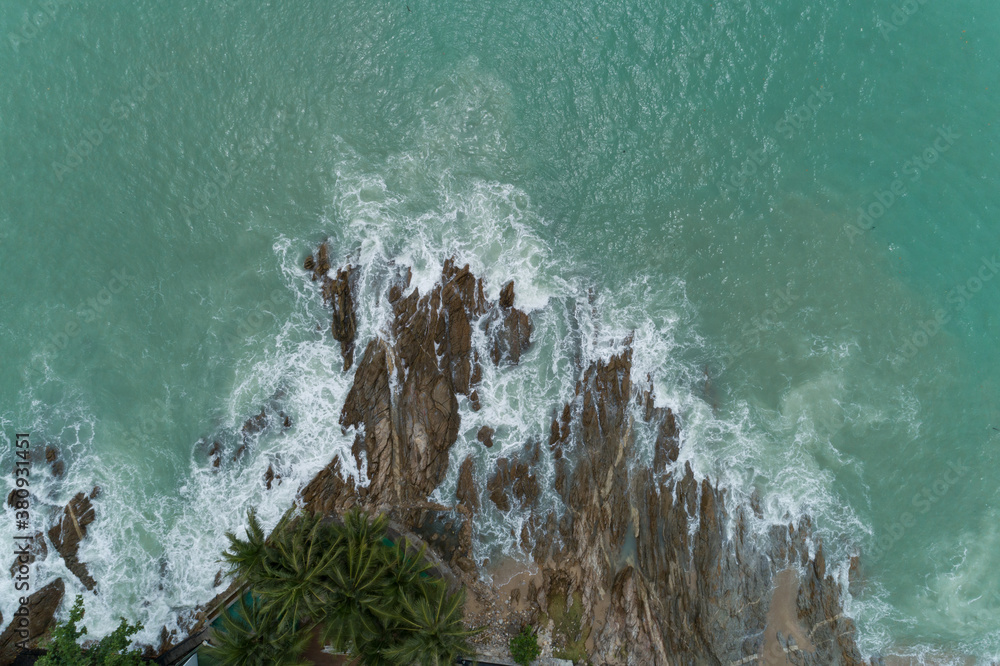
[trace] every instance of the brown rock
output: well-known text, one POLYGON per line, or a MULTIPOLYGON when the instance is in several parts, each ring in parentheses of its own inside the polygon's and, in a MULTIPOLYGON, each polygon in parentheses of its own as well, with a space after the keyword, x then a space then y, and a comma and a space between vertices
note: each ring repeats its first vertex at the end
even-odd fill
POLYGON ((331 330, 334 339, 340 342, 345 371, 349 369, 353 362, 354 346, 357 330, 355 310, 353 300, 353 289, 352 268, 349 264, 345 269, 338 270, 335 280, 324 276, 322 291, 324 302, 332 308, 333 312, 331 330))
POLYGON ((475 462, 472 456, 467 456, 463 462, 460 471, 456 494, 459 504, 460 511, 464 509, 467 514, 472 515, 476 513, 479 509, 479 498, 473 475, 475 467, 475 462))
POLYGON ((522 353, 530 347, 533 326, 527 314, 515 308, 509 308, 496 320, 501 323, 490 328, 493 338, 491 357, 494 365, 500 365, 502 360, 513 365, 518 364, 522 353))
POLYGON ((506 512, 512 507, 511 499, 517 501, 520 506, 528 507, 533 506, 542 492, 536 476, 531 470, 528 464, 517 459, 509 461, 505 458, 498 458, 497 463, 497 470, 488 482, 487 488, 490 492, 490 497, 499 510, 506 512))
POLYGON ((340 459, 335 457, 328 466, 321 471, 301 492, 304 508, 312 512, 339 515, 358 503, 361 498, 352 478, 345 479, 341 471, 340 459))
MULTIPOLYGON (((795 653, 802 664, 862 664, 853 642, 853 624, 842 615, 839 587, 827 573, 822 551, 811 560, 806 546, 812 528, 808 521, 773 528, 762 539, 747 532, 753 502, 729 516, 726 490, 678 466, 680 419, 669 409, 655 407, 651 376, 644 386, 633 386, 630 339, 623 352, 585 368, 575 391, 549 426, 549 442, 559 507, 541 506, 541 488, 535 470, 545 463, 534 443, 513 459, 500 458, 485 487, 490 499, 502 512, 520 508, 528 513, 520 533, 510 532, 540 569, 538 584, 533 580, 526 595, 530 613, 539 618, 557 600, 581 599, 582 624, 591 632, 586 644, 592 664, 753 663, 761 652, 774 573, 783 566, 805 566, 807 573, 799 589, 797 604, 803 627, 815 627, 815 653, 795 653), (635 445, 635 412, 657 433, 650 461, 635 445)), ((443 266, 441 282, 423 295, 393 283, 388 290, 393 316, 386 339, 376 338, 367 346, 340 416, 344 429, 357 428, 354 456, 367 459, 369 487, 357 489, 335 458, 301 493, 307 509, 337 513, 354 504, 388 512, 405 528, 422 535, 467 584, 477 584, 477 563, 471 558, 474 520, 480 506, 473 456, 465 458, 460 469, 454 509, 435 506, 426 499, 445 479, 450 449, 459 431, 457 394, 467 395, 476 407, 481 369, 470 342, 473 325, 486 329, 493 363, 516 363, 530 342, 531 320, 516 308, 513 284, 504 285, 498 301, 492 305, 483 298, 483 282, 450 260, 443 266)), ((486 443, 494 433, 482 429, 476 438, 486 443)))
POLYGON ((514 289, 514 282, 511 280, 502 288, 499 299, 499 306, 502 308, 512 308, 514 305, 515 296, 514 289))
POLYGON ((58 450, 51 446, 46 446, 44 453, 46 461, 50 466, 53 476, 60 477, 65 473, 65 464, 60 458, 59 460, 58 450))
POLYGON ((81 492, 72 498, 64 509, 62 519, 48 530, 48 536, 57 552, 62 556, 68 569, 76 575, 88 590, 93 590, 97 582, 91 577, 86 565, 78 560, 77 554, 80 543, 87 534, 87 526, 95 520, 96 516, 92 503, 87 494, 81 492))
POLYGON ((493 446, 493 436, 495 432, 494 429, 488 426, 482 426, 478 432, 477 436, 477 440, 481 442, 485 447, 490 448, 493 446))
MULTIPOLYGON (((54 615, 59 607, 65 592, 65 587, 61 578, 56 580, 30 595, 28 599, 30 611, 27 629, 28 647, 36 647, 40 639, 44 637, 54 624, 54 615)), ((17 632, 21 629, 16 622, 12 622, 0 636, 0 664, 12 664, 20 651, 17 644, 25 638, 17 632)))
POLYGON ((268 426, 268 420, 265 408, 262 408, 261 413, 246 420, 241 429, 242 438, 245 445, 252 436, 261 432, 268 426))
MULTIPOLYGON (((47 555, 47 546, 42 533, 38 532, 29 540, 18 539, 14 544, 15 558, 10 568, 11 576, 14 577, 21 566, 27 567, 36 561, 45 559, 47 555), (27 551, 23 553, 17 549, 21 546, 22 542, 26 544, 27 551)), ((27 573, 27 568, 20 573, 27 573)))
POLYGON ((304 266, 307 271, 312 271, 311 280, 316 281, 325 276, 330 269, 329 253, 328 244, 324 242, 319 246, 315 259, 312 254, 306 258, 304 266))
POLYGON ((219 441, 215 441, 212 446, 208 453, 209 456, 212 461, 212 466, 216 468, 220 467, 221 459, 222 446, 219 441))
POLYGON ((353 362, 354 345, 356 334, 356 320, 353 299, 353 288, 354 278, 351 265, 338 271, 335 278, 330 278, 329 273, 331 266, 329 258, 329 246, 325 241, 319 247, 315 257, 311 254, 305 259, 304 269, 311 272, 311 280, 321 282, 321 291, 324 303, 332 308, 333 312, 331 331, 333 338, 340 342, 345 371, 349 369, 353 362))

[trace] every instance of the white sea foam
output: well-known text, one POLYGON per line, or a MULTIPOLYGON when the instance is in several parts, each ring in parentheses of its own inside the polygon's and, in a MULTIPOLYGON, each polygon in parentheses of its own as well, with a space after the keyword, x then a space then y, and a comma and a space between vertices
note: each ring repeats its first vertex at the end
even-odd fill
MULTIPOLYGON (((484 362, 480 412, 460 399, 461 431, 451 454, 449 475, 433 497, 446 504, 452 503, 459 465, 470 454, 477 460, 476 477, 482 489, 497 458, 517 456, 529 442, 541 443, 542 506, 559 510, 560 502, 552 488, 553 464, 546 442, 550 420, 573 395, 576 382, 588 364, 622 351, 626 338, 632 337, 634 384, 653 378, 657 405, 673 408, 682 423, 680 465, 690 463, 699 477, 707 476, 731 489, 732 505, 744 502, 755 488, 763 488, 764 519, 750 522, 763 533, 772 524, 813 514, 845 578, 844 561, 869 530, 835 489, 834 468, 855 464, 833 441, 838 430, 888 418, 873 411, 847 407, 844 367, 853 359, 851 341, 811 341, 802 354, 834 359, 829 370, 788 389, 776 405, 757 404, 744 397, 717 408, 705 384, 705 360, 717 352, 698 336, 697 314, 680 280, 661 282, 641 274, 611 290, 544 233, 550 226, 525 191, 513 184, 449 171, 455 151, 502 164, 509 160, 503 124, 511 122, 508 93, 498 80, 481 74, 471 59, 433 94, 411 148, 372 165, 345 140, 333 137, 329 151, 338 157, 331 174, 329 209, 310 237, 281 237, 273 244, 288 295, 294 300, 293 317, 276 327, 262 326, 250 336, 229 394, 219 396, 219 423, 205 425, 206 439, 218 437, 233 445, 242 421, 274 397, 295 422, 291 430, 265 432, 235 462, 231 445, 219 470, 213 469, 206 455, 208 441, 192 441, 185 464, 171 473, 168 462, 153 455, 148 467, 103 468, 94 451, 109 445, 92 439, 94 418, 79 395, 73 430, 54 434, 77 460, 61 485, 43 478, 39 490, 53 513, 66 503, 67 493, 99 483, 104 490, 95 502, 98 517, 79 553, 99 582, 99 595, 88 595, 88 624, 92 637, 111 631, 123 612, 147 625, 138 639, 157 645, 161 627, 178 628, 179 618, 220 590, 213 585, 227 530, 242 531, 246 508, 258 507, 264 527, 273 526, 311 477, 338 454, 345 470, 363 484, 366 469, 357 469, 349 452, 354 433, 340 431, 339 412, 354 374, 342 372, 339 348, 326 332, 329 315, 300 265, 303 254, 328 234, 333 266, 358 265, 357 362, 368 341, 384 331, 391 314, 385 293, 397 267, 413 268, 412 288, 426 294, 439 278, 443 260, 453 256, 483 278, 492 299, 509 279, 515 280, 518 306, 530 313, 534 326, 533 345, 517 367, 493 367, 485 334, 476 328, 473 342, 484 362), (483 424, 496 428, 495 446, 487 451, 475 438, 483 424), (263 476, 272 465, 282 482, 265 491, 263 476), (164 484, 137 496, 152 471, 164 484)), ((482 518, 476 525, 477 557, 485 559, 495 552, 517 553, 520 529, 527 515, 517 507, 501 514, 484 493, 482 518)), ((62 575, 73 595, 82 588, 51 550, 35 574, 39 583, 62 575)), ((636 465, 650 464, 655 433, 643 426, 636 412, 636 465)), ((31 427, 48 433, 52 406, 39 400, 31 427)), ((7 618, 13 611, 11 582, 0 577, 1 609, 7 618)), ((10 520, 0 525, 0 538, 10 538, 10 520)), ((882 636, 866 636, 869 646, 881 646, 882 636)))

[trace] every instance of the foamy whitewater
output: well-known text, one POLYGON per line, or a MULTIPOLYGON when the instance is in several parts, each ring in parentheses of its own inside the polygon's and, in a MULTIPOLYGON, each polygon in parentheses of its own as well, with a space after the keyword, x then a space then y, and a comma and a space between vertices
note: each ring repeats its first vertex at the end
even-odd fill
MULTIPOLYGON (((449 256, 484 278, 492 298, 509 279, 534 325, 533 346, 515 369, 483 365, 480 412, 461 402, 461 432, 436 501, 451 503, 460 462, 471 452, 485 463, 546 437, 553 412, 571 397, 582 368, 634 342, 634 381, 652 376, 657 403, 679 414, 682 465, 729 488, 734 507, 758 493, 764 513, 754 530, 811 515, 830 566, 846 587, 849 558, 860 554, 865 580, 846 601, 864 654, 918 655, 927 664, 1000 659, 1000 498, 995 484, 1000 421, 995 344, 1000 294, 989 268, 997 255, 996 45, 1000 9, 984 2, 926 3, 896 27, 891 6, 712 5, 615 2, 331 6, 310 0, 282 7, 190 6, 139 2, 122 12, 58 3, 47 23, 22 37, 38 3, 11 0, 0 18, 0 70, 10 75, 0 102, 0 256, 4 277, 0 285, 0 422, 10 445, 0 450, 0 471, 12 469, 15 431, 58 449, 67 469, 60 479, 37 457, 32 472, 32 529, 44 532, 73 495, 99 485, 96 516, 78 553, 99 585, 89 594, 53 550, 32 572, 33 590, 60 576, 68 586, 63 618, 75 593, 85 594, 90 636, 110 632, 123 614, 146 625, 137 639, 152 644, 227 585, 214 586, 227 530, 241 531, 249 506, 271 527, 334 454, 363 483, 338 417, 354 374, 345 372, 318 290, 301 266, 304 256, 328 237, 333 265, 357 265, 358 350, 390 320, 386 292, 395 265, 413 267, 412 289, 429 290, 449 256), (238 458, 242 423, 265 406, 288 413, 294 425, 258 434, 238 458), (99 136, 76 168, 56 170, 98 127, 99 136), (497 429, 492 450, 475 441, 483 424, 497 429), (160 83, 136 93, 150 67, 163 72, 160 83), (222 464, 214 470, 207 452, 216 440, 223 444, 222 464), (263 476, 270 465, 281 481, 266 491, 263 476), (958 138, 941 150, 942 125, 958 138)), ((475 533, 479 560, 517 552, 522 515, 486 503, 475 533)), ((542 446, 543 505, 559 509, 549 452, 542 446)), ((0 612, 8 619, 17 607, 13 581, 0 576, 0 612)), ((654 434, 637 418, 637 448, 650 461, 654 434)), ((15 521, 6 505, 0 517, 0 544, 13 544, 15 521)), ((13 489, 13 474, 1 473, 0 494, 13 489)))

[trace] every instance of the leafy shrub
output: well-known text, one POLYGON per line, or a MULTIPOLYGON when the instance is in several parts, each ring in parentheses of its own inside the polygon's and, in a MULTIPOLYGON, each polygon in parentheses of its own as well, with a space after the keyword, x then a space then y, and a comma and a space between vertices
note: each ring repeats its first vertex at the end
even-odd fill
POLYGON ((124 617, 116 630, 85 650, 79 643, 79 639, 87 633, 86 627, 78 628, 78 624, 82 619, 85 613, 83 597, 78 595, 70 612, 69 622, 59 622, 53 630, 51 643, 47 647, 49 652, 36 662, 36 666, 137 666, 142 663, 141 654, 138 650, 129 650, 130 638, 143 628, 141 624, 129 625, 124 617))
POLYGON ((514 661, 522 666, 527 666, 540 655, 541 650, 538 644, 536 632, 526 625, 522 629, 520 633, 511 639, 509 646, 514 661))

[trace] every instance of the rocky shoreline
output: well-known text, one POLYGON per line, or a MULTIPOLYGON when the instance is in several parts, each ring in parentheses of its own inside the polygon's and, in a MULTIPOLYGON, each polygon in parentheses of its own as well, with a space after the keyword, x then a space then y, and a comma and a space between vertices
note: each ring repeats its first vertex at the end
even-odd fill
MULTIPOLYGON (((515 306, 515 284, 504 284, 496 301, 487 300, 483 281, 449 259, 439 281, 427 295, 409 289, 409 272, 400 272, 388 291, 394 319, 365 349, 341 415, 342 427, 357 430, 353 455, 367 459, 368 485, 360 488, 341 472, 341 461, 334 459, 300 494, 310 510, 339 513, 355 505, 386 512, 407 529, 424 537, 470 589, 470 622, 486 622, 489 648, 502 650, 509 635, 525 620, 547 627, 557 653, 568 654, 581 647, 593 664, 866 664, 854 641, 854 623, 843 615, 840 585, 827 570, 821 546, 809 553, 810 523, 773 526, 767 539, 750 538, 746 524, 754 503, 728 515, 725 489, 696 478, 689 466, 678 467, 679 421, 670 409, 655 407, 651 377, 634 379, 630 339, 622 352, 583 369, 574 393, 553 418, 547 444, 528 441, 516 459, 497 458, 484 489, 475 482, 476 457, 463 460, 453 504, 439 504, 427 500, 446 475, 450 451, 459 431, 458 400, 464 397, 478 410, 481 362, 513 366, 531 343, 531 319, 515 306), (472 553, 474 525, 485 501, 505 511, 515 506, 530 515, 519 537, 528 572, 514 588, 489 586, 472 553), (555 459, 555 488, 566 509, 560 513, 541 508, 538 467, 542 454, 555 459), (651 466, 636 465, 634 412, 658 432, 651 466), (490 345, 489 359, 481 359, 472 344, 472 327, 483 327, 490 345)), ((338 331, 353 331, 354 314, 342 308, 352 302, 349 266, 333 273, 326 244, 305 261, 334 311, 332 330, 345 349, 345 368, 354 337, 338 337, 338 331)), ((485 427, 478 435, 485 447, 492 443, 492 428, 485 427)))
MULTIPOLYGON (((503 285, 496 300, 487 299, 484 281, 449 259, 429 293, 410 288, 411 272, 398 266, 386 291, 393 315, 356 361, 356 269, 350 265, 334 270, 326 242, 303 263, 332 314, 330 332, 341 345, 344 373, 353 370, 354 379, 339 418, 345 432, 355 431, 352 462, 334 458, 299 494, 306 510, 340 514, 353 505, 388 514, 401 529, 419 536, 470 592, 467 613, 470 625, 487 627, 476 643, 483 654, 505 656, 507 641, 526 621, 540 627, 546 653, 596 664, 868 664, 855 646, 853 621, 843 615, 840 583, 827 571, 821 546, 809 551, 810 523, 775 525, 764 539, 747 531, 750 517, 761 512, 753 501, 729 515, 725 490, 678 464, 681 423, 671 409, 655 407, 652 377, 633 377, 631 341, 624 339, 621 352, 581 369, 574 393, 554 411, 548 437, 525 443, 517 456, 496 458, 485 471, 478 456, 467 456, 461 463, 456 493, 450 502, 428 499, 446 478, 451 449, 459 437, 461 399, 479 411, 482 364, 491 363, 501 370, 517 364, 531 345, 532 321, 517 305, 514 282, 503 285), (518 538, 523 554, 485 567, 473 555, 475 524, 488 501, 504 512, 516 508, 528 517, 518 538), (554 489, 564 509, 557 511, 543 505, 539 467, 544 457, 555 465, 554 489), (652 460, 639 463, 635 432, 638 419, 657 434, 652 460), (343 466, 361 466, 363 452, 368 484, 357 486, 343 466), (487 336, 486 359, 472 343, 476 326, 487 336)), ((100 489, 74 496, 48 534, 53 545, 88 590, 96 584, 75 553, 95 515, 90 501, 100 489)), ((38 609, 32 618, 38 633, 50 625, 64 591, 61 580, 35 593, 38 609)), ((290 427, 289 417, 274 408, 249 419, 243 428, 244 438, 268 427, 290 427)), ((0 637, 0 665, 12 658, 10 629, 0 637)), ((493 428, 484 425, 477 435, 484 447, 492 446, 493 428)), ((165 631, 157 655, 178 641, 165 631)), ((208 452, 216 467, 222 454, 218 443, 208 452)), ((206 617, 202 611, 190 633, 196 633, 206 617)), ((279 480, 270 468, 266 487, 279 480)))

